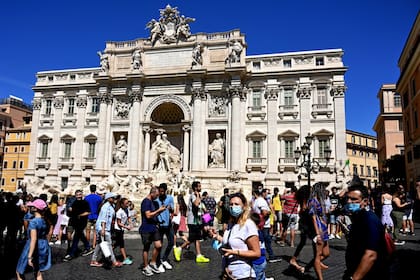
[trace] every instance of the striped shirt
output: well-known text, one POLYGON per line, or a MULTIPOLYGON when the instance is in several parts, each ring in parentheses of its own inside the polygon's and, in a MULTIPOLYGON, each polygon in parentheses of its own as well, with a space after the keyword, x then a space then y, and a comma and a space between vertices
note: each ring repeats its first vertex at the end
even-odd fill
POLYGON ((295 198, 295 193, 290 193, 292 194, 287 194, 282 196, 281 199, 284 200, 283 205, 283 213, 286 214, 297 214, 298 212, 298 203, 296 199, 295 198))

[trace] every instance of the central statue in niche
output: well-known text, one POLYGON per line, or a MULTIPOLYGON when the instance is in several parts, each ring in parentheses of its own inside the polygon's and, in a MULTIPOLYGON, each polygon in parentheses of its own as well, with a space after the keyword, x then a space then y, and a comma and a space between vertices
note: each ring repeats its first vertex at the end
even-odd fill
POLYGON ((152 171, 162 172, 179 171, 181 166, 181 155, 179 150, 174 146, 170 142, 167 138, 167 134, 163 133, 162 135, 158 134, 155 141, 152 145, 150 155, 151 155, 152 171))

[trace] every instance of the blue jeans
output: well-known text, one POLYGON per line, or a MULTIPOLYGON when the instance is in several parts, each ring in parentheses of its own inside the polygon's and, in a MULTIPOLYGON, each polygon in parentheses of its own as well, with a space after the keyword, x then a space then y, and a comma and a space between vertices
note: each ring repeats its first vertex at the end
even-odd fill
POLYGON ((255 280, 264 280, 266 279, 265 272, 267 264, 266 260, 264 260, 264 262, 260 264, 253 264, 252 267, 255 272, 256 276, 255 280))
POLYGON ((162 256, 162 252, 164 250, 161 250, 161 256, 160 256, 162 261, 167 261, 172 249, 174 245, 174 231, 172 225, 168 225, 170 226, 161 226, 159 227, 159 231, 161 239, 162 244, 163 246, 163 239, 164 235, 166 235, 167 241, 167 246, 162 256))
POLYGON ((266 250, 268 253, 270 259, 275 257, 271 246, 271 237, 269 232, 270 230, 270 228, 263 228, 263 233, 265 246, 266 250))
POLYGON ((78 245, 80 239, 83 243, 86 250, 88 250, 90 249, 90 245, 84 233, 84 228, 78 227, 74 229, 74 233, 72 245, 71 249, 69 253, 70 256, 74 257, 78 250, 78 245))

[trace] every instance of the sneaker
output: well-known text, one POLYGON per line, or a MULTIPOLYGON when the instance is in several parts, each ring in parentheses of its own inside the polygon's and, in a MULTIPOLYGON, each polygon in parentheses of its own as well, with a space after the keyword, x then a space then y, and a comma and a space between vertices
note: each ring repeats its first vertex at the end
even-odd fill
POLYGON ((125 259, 124 259, 123 263, 122 261, 123 265, 130 265, 134 262, 128 258, 127 258, 125 259))
POLYGON ((70 255, 66 255, 63 259, 64 262, 67 262, 73 259, 74 258, 70 255))
POLYGON ((279 241, 279 245, 282 247, 286 246, 285 245, 285 242, 283 241, 279 241))
POLYGON ((335 238, 335 235, 334 234, 330 234, 329 237, 330 240, 335 238))
POLYGON ((274 277, 267 277, 264 279, 269 280, 274 280, 274 277))
POLYGON ((147 266, 146 267, 142 269, 142 273, 146 276, 152 276, 153 274, 153 273, 149 265, 147 266))
POLYGON ((335 234, 335 238, 337 239, 341 239, 340 235, 339 234, 335 234))
POLYGON ((413 232, 410 233, 411 236, 415 236, 416 234, 413 232))
POLYGON ((170 270, 174 268, 173 267, 168 261, 162 261, 162 264, 166 270, 170 270))
POLYGON ((124 265, 120 262, 118 261, 114 261, 116 262, 112 263, 112 267, 121 267, 124 265))
POLYGON ((166 271, 163 265, 162 264, 158 266, 158 271, 159 269, 160 273, 164 273, 166 271))
POLYGON ((156 264, 149 264, 149 266, 152 272, 158 274, 162 273, 161 272, 157 266, 156 264))
POLYGON ((279 262, 283 260, 279 257, 273 256, 271 258, 270 256, 268 262, 271 263, 279 262))
POLYGON ((203 255, 198 255, 196 258, 196 262, 199 263, 207 263, 211 260, 203 255))
POLYGON ((91 261, 90 264, 91 267, 102 267, 103 265, 103 263, 99 263, 98 261, 91 261))
POLYGON ((182 252, 182 248, 178 247, 175 247, 173 251, 174 253, 175 260, 179 262, 181 259, 182 252))
POLYGON ((397 240, 395 240, 394 243, 396 245, 404 245, 405 243, 405 241, 397 240))
POLYGON ((90 255, 95 251, 93 250, 95 249, 92 248, 84 250, 81 254, 82 256, 86 256, 90 255))
POLYGON ((59 240, 57 240, 57 242, 56 240, 54 244, 57 245, 61 245, 61 241, 59 240))
POLYGON ((54 245, 54 242, 49 242, 50 247, 52 245, 54 245))

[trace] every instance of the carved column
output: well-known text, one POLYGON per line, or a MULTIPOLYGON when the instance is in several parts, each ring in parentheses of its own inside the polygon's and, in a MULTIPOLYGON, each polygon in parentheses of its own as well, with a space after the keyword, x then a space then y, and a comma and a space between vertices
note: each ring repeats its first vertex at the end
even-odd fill
POLYGON ((139 143, 138 139, 141 137, 140 126, 139 124, 140 120, 140 104, 142 96, 142 89, 140 85, 133 85, 131 91, 130 95, 129 95, 132 106, 130 117, 130 122, 128 146, 129 147, 128 156, 128 166, 129 170, 138 170, 139 166, 138 167, 139 149, 139 143))
POLYGON ((100 104, 99 116, 98 133, 97 145, 96 160, 96 169, 103 170, 105 166, 105 152, 106 154, 105 146, 107 127, 109 124, 107 126, 107 105, 110 101, 110 94, 106 86, 100 87, 98 92, 100 104))
POLYGON ((54 112, 53 135, 52 147, 51 152, 52 152, 51 157, 51 167, 47 175, 56 175, 58 167, 58 160, 63 156, 60 147, 61 140, 60 137, 60 132, 62 121, 62 113, 64 105, 64 93, 61 91, 56 93, 55 99, 53 100, 54 112))
POLYGON ((202 142, 203 144, 202 136, 203 136, 202 132, 204 116, 203 111, 202 105, 202 101, 205 97, 205 93, 203 88, 193 88, 193 96, 194 100, 193 105, 194 106, 193 111, 192 136, 192 152, 191 161, 192 159, 191 170, 196 171, 201 170, 203 165, 201 161, 207 161, 203 159, 202 150, 202 142))
POLYGON ((152 130, 150 127, 144 127, 143 130, 145 134, 144 154, 144 163, 143 170, 148 172, 149 168, 150 148, 150 134, 152 130))
POLYGON ((278 109, 277 104, 279 90, 277 85, 269 85, 266 90, 267 108, 267 149, 263 149, 267 152, 267 165, 268 163, 267 173, 277 173, 277 167, 279 155, 278 151, 277 132, 277 113, 278 109))
POLYGON ((84 157, 87 157, 86 150, 84 151, 85 144, 84 141, 84 131, 86 111, 87 101, 87 90, 81 90, 78 95, 76 101, 77 111, 77 133, 74 145, 75 145, 74 150, 74 155, 75 161, 74 170, 81 170, 81 167, 84 157))
POLYGON ((331 144, 332 156, 337 160, 345 161, 347 157, 346 152, 346 133, 345 128, 346 130, 345 115, 345 98, 344 100, 346 88, 344 84, 339 84, 341 85, 334 86, 330 92, 333 97, 334 111, 335 139, 334 144, 335 142, 335 150, 332 142, 331 144))
POLYGON ((241 108, 241 98, 244 93, 243 89, 241 85, 238 85, 230 87, 229 91, 231 98, 232 107, 231 120, 231 140, 230 144, 231 150, 231 158, 230 156, 231 164, 231 171, 237 170, 241 170, 241 164, 240 166, 241 160, 241 127, 240 125, 241 121, 240 116, 241 108))
MULTIPOLYGON (((38 137, 39 137, 38 133, 40 122, 41 99, 35 97, 33 100, 32 124, 31 133, 31 144, 29 149, 28 168, 24 174, 33 175, 35 171, 35 162, 37 159, 38 154, 37 153, 38 141, 38 137)), ((37 93, 35 93, 36 97, 37 93)))
POLYGON ((182 165, 183 169, 184 172, 189 170, 189 150, 190 146, 189 141, 189 132, 191 128, 189 125, 184 125, 182 129, 183 129, 184 133, 183 153, 183 160, 182 158, 183 167, 182 165))
POLYGON ((310 101, 312 89, 309 85, 301 85, 298 90, 298 95, 300 107, 299 109, 300 111, 301 126, 300 129, 300 142, 298 146, 301 146, 304 142, 305 141, 305 137, 311 132, 310 126, 311 114, 312 110, 310 101))

